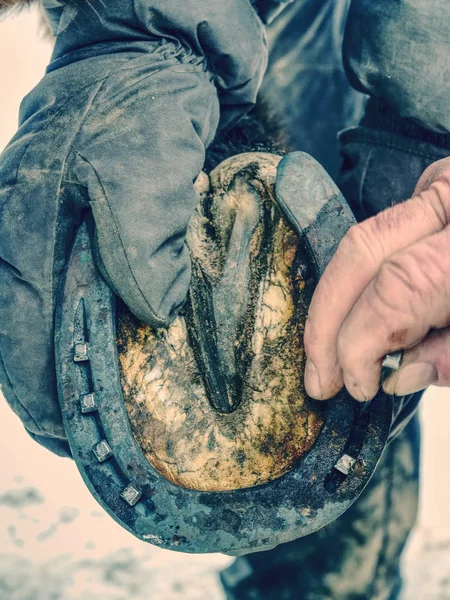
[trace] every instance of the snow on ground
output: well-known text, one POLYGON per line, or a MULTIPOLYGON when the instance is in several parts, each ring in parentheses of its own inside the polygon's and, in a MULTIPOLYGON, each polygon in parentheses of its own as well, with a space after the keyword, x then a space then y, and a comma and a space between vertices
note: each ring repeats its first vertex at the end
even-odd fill
MULTIPOLYGON (((112 520, 95 501, 84 485, 73 462, 56 457, 40 447, 26 435, 19 421, 0 397, 0 600, 146 600, 223 600, 223 594, 218 583, 217 572, 232 560, 220 555, 199 556, 185 555, 159 549, 136 540, 112 520)), ((450 470, 447 463, 450 450, 450 391, 436 388, 428 392, 422 404, 423 440, 421 504, 419 522, 404 557, 405 585, 402 600, 450 600, 450 470)), ((50 46, 37 36, 37 16, 32 13, 0 24, 0 149, 4 146, 15 131, 19 101, 39 79, 49 58, 50 46)))
POLYGON ((401 600, 450 600, 450 470, 448 466, 448 460, 450 453, 450 389, 434 387, 429 389, 423 398, 421 408, 422 440, 420 507, 417 527, 411 538, 403 563, 406 579, 405 589, 401 600))

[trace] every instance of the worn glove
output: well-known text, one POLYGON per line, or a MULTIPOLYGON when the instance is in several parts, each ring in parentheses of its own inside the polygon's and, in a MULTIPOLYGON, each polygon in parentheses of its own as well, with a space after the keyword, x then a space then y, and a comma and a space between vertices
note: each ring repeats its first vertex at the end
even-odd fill
POLYGON ((109 284, 139 318, 154 326, 166 326, 173 320, 184 301, 190 280, 190 259, 184 242, 187 225, 197 200, 193 183, 202 168, 206 146, 213 140, 220 117, 222 126, 229 126, 252 106, 266 65, 266 47, 263 26, 248 0, 73 0, 67 3, 45 0, 44 5, 56 37, 54 56, 44 78, 21 104, 20 128, 0 160, 0 381, 3 394, 34 438, 59 454, 69 454, 56 393, 53 339, 55 302, 62 273, 76 230, 87 212, 91 210, 96 224, 95 239, 99 267, 109 284))

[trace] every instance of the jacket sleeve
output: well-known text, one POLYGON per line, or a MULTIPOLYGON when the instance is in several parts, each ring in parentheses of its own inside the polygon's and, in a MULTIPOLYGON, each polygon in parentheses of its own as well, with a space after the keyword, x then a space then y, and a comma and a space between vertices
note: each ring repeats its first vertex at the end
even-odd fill
POLYGON ((206 70, 212 75, 219 97, 221 108, 221 126, 229 127, 253 106, 267 65, 267 48, 264 25, 249 0, 146 0, 55 0, 41 0, 56 41, 50 69, 56 68, 62 63, 74 62, 93 54, 123 53, 136 50, 137 44, 171 43, 185 57, 192 54, 193 60, 204 59, 206 70))
POLYGON ((388 103, 403 117, 410 118, 426 129, 439 133, 450 133, 450 35, 450 3, 445 0, 352 0, 347 22, 344 44, 344 63, 352 85, 359 90, 388 103))

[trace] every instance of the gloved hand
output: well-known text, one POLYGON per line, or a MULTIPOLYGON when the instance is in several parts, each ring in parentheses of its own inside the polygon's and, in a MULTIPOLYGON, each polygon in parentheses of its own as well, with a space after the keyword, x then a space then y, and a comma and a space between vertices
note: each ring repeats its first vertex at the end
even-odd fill
POLYGON ((263 27, 248 0, 89 0, 73 0, 69 3, 47 0, 43 1, 56 37, 55 52, 46 76, 21 104, 20 128, 0 159, 0 381, 3 394, 32 436, 58 454, 69 454, 56 393, 53 338, 55 304, 60 280, 77 228, 88 211, 92 211, 96 226, 95 237, 99 268, 115 291, 139 318, 156 327, 170 324, 184 302, 190 278, 190 259, 184 242, 187 225, 197 201, 193 183, 203 167, 205 148, 213 139, 221 115, 222 125, 229 125, 253 105, 266 64, 266 47, 263 27))

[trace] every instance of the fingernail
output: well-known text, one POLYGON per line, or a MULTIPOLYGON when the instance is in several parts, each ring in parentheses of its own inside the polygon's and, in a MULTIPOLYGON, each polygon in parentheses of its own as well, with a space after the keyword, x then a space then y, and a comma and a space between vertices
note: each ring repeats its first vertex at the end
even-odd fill
POLYGON ((305 388, 309 396, 315 399, 322 399, 323 396, 320 384, 319 376, 316 368, 310 359, 307 359, 305 367, 304 380, 305 388))
POLYGON ((422 390, 437 381, 438 375, 436 368, 432 363, 413 363, 406 366, 401 370, 394 393, 396 396, 401 396, 422 390))
POLYGON ((352 396, 352 397, 361 402, 365 402, 371 400, 374 394, 367 394, 357 382, 353 378, 345 377, 345 386, 347 390, 352 396))

